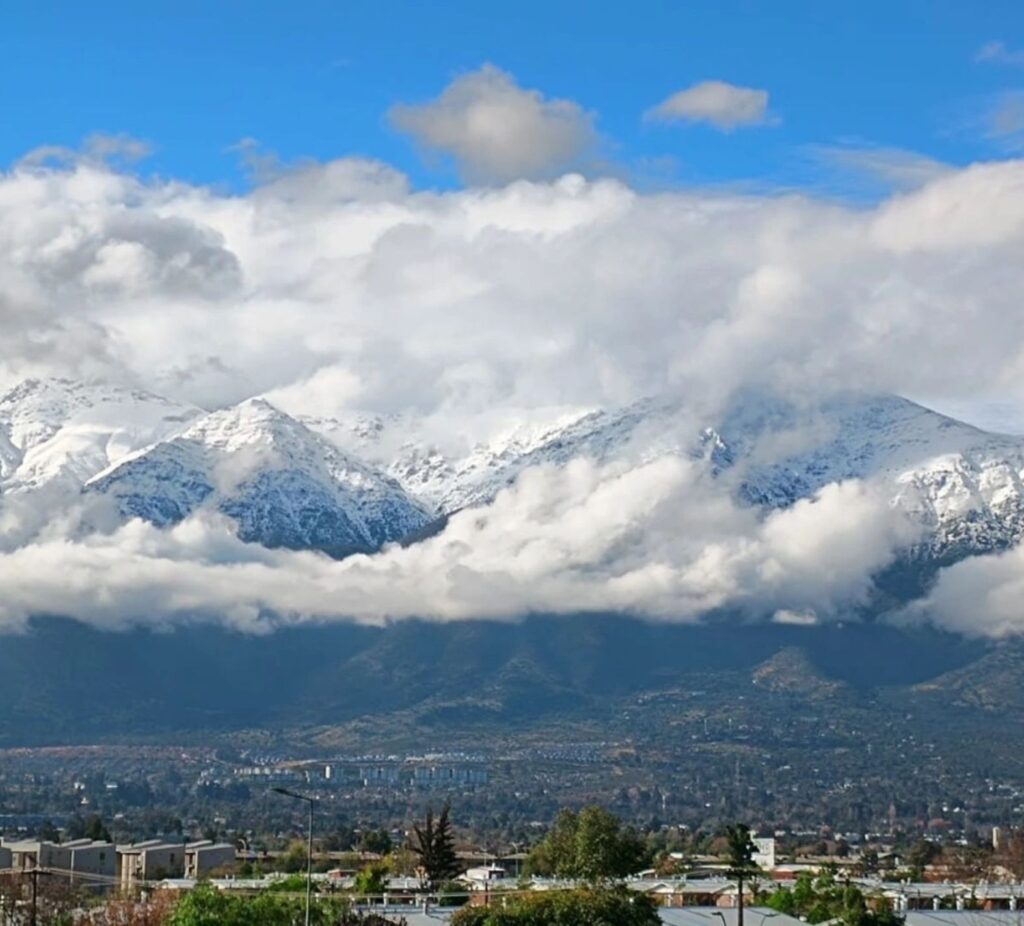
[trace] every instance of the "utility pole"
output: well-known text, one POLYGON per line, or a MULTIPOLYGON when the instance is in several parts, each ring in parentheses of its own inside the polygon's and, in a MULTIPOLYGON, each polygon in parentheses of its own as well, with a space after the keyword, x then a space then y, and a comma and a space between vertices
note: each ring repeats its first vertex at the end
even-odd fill
POLYGON ((32 890, 31 895, 30 922, 30 926, 37 926, 37 904, 38 882, 39 868, 34 865, 31 871, 32 890))
POLYGON ((307 802, 308 806, 307 862, 306 894, 305 907, 305 926, 310 926, 312 875, 313 827, 314 804, 316 799, 310 796, 301 794, 282 787, 275 787, 271 790, 277 793, 294 799, 307 802))

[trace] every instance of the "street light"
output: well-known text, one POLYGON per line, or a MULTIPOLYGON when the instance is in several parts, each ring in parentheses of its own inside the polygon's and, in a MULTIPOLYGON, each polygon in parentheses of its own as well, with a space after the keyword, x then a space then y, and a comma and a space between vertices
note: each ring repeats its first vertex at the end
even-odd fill
POLYGON ((312 883, 313 821, 313 817, 315 798, 295 792, 282 787, 273 787, 273 791, 284 796, 308 803, 307 869, 305 911, 305 926, 310 926, 311 895, 312 883))

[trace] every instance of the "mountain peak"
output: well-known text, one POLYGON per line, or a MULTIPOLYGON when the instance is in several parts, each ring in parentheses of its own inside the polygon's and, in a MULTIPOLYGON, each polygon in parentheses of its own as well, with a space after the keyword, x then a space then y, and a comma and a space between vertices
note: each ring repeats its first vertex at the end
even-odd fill
POLYGON ((125 516, 142 518, 163 527, 178 522, 201 508, 214 508, 235 520, 241 539, 269 546, 319 549, 336 556, 376 550, 386 542, 399 540, 422 529, 430 519, 426 509, 406 494, 399 484, 372 467, 348 455, 263 398, 257 397, 203 416, 179 434, 155 445, 102 473, 89 483, 89 490, 113 496, 125 516))
POLYGON ((137 388, 95 381, 78 382, 64 377, 26 379, 0 395, 0 454, 4 458, 3 475, 6 491, 31 490, 49 483, 62 483, 70 490, 76 490, 97 472, 129 454, 178 431, 203 412, 194 406, 178 403, 137 388))

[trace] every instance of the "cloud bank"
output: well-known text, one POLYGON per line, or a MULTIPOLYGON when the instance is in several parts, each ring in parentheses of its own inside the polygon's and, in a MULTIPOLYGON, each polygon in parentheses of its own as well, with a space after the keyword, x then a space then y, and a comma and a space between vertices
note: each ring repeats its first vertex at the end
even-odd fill
MULTIPOLYGON (((135 385, 210 408, 269 392, 290 412, 408 414, 461 451, 528 410, 616 405, 669 390, 690 397, 694 408, 713 411, 743 386, 768 386, 794 399, 844 388, 869 388, 949 401, 1023 400, 1024 162, 1010 160, 920 176, 915 188, 863 209, 796 195, 748 195, 704 189, 642 195, 618 180, 577 176, 442 193, 413 191, 403 174, 382 163, 352 158, 270 172, 270 180, 240 196, 170 180, 146 179, 111 165, 95 147, 86 156, 29 158, 0 177, 0 385, 31 375, 94 377, 135 385)), ((3 621, 10 627, 31 613, 72 611, 109 627, 145 615, 217 614, 241 626, 259 627, 273 610, 287 619, 506 616, 514 611, 619 609, 684 620, 718 608, 828 616, 855 606, 907 535, 869 485, 830 485, 817 500, 762 519, 737 506, 682 461, 658 460, 628 472, 608 472, 581 461, 564 472, 531 473, 489 509, 458 514, 443 534, 421 545, 335 563, 315 555, 248 548, 203 515, 164 534, 136 523, 82 539, 69 512, 61 525, 14 525, 34 541, 7 549, 0 561, 3 621)), ((501 72, 485 72, 441 105, 454 137, 472 116, 482 81, 532 124, 591 125, 580 114, 515 87, 501 72)), ((982 568, 1012 572, 1013 556, 950 569, 931 598, 940 621, 953 626, 957 591, 982 568)), ((461 154, 469 171, 521 172, 478 153, 461 154)), ((14 500, 3 500, 4 517, 18 519, 14 500)), ((1003 604, 987 596, 995 622, 1003 604)))
POLYGON ((318 554, 267 549, 235 539, 227 522, 206 513, 163 532, 137 520, 110 532, 72 540, 62 530, 0 556, 0 629, 18 628, 33 614, 71 614, 104 628, 209 617, 255 633, 296 620, 348 618, 376 623, 395 618, 512 618, 530 613, 619 611, 675 620, 694 620, 714 609, 732 608, 758 616, 785 608, 825 619, 862 601, 871 589, 870 574, 890 562, 895 550, 913 536, 913 528, 867 486, 853 482, 829 486, 814 498, 760 520, 751 509, 739 507, 693 463, 665 457, 634 469, 602 468, 581 459, 565 468, 532 469, 488 506, 456 513, 444 533, 419 544, 337 562, 318 554))
POLYGON ((699 191, 642 195, 617 180, 584 181, 580 176, 447 193, 413 192, 403 176, 384 164, 348 159, 291 171, 241 197, 175 182, 148 181, 83 160, 61 169, 22 164, 0 178, 0 383, 39 373, 99 377, 144 386, 210 408, 286 386, 297 405, 305 389, 311 401, 383 413, 462 414, 514 406, 619 404, 675 388, 710 401, 746 383, 764 383, 786 391, 863 386, 940 400, 997 394, 1007 401, 1021 398, 1024 319, 1018 303, 1024 275, 1014 258, 1024 240, 1024 163, 1009 160, 948 172, 866 210, 799 196, 761 196, 699 191))

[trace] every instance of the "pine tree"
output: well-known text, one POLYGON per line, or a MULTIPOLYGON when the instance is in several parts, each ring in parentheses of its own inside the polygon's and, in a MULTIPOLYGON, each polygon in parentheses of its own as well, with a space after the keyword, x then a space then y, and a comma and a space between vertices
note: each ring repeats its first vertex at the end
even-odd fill
POLYGON ((429 887, 434 888, 459 874, 461 868, 455 849, 454 837, 449 817, 450 813, 450 803, 446 803, 436 820, 432 808, 428 808, 423 826, 414 825, 415 843, 412 848, 419 858, 421 868, 429 887))
POLYGON ((749 827, 745 824, 740 823, 727 827, 726 836, 728 844, 729 868, 729 874, 737 879, 737 926, 744 926, 744 880, 756 871, 757 867, 753 860, 756 848, 751 838, 749 827))

